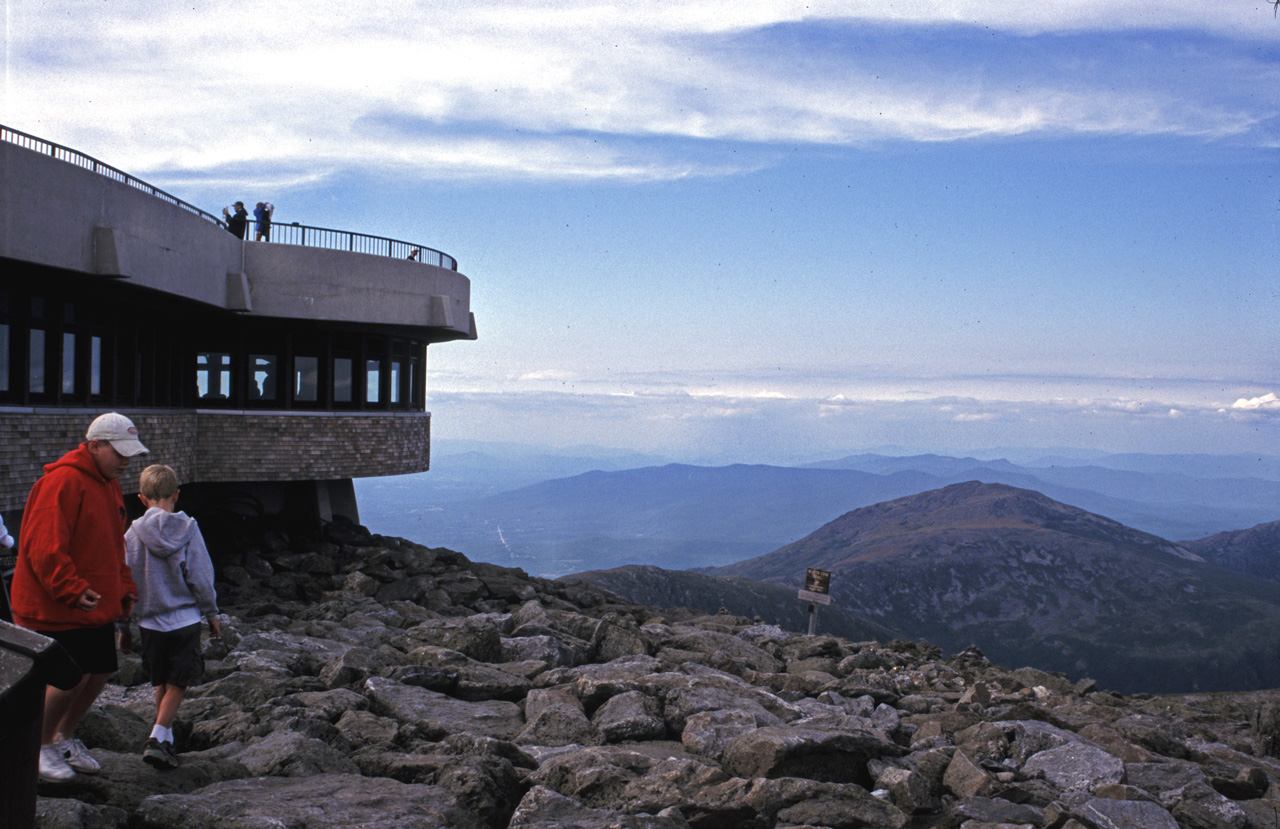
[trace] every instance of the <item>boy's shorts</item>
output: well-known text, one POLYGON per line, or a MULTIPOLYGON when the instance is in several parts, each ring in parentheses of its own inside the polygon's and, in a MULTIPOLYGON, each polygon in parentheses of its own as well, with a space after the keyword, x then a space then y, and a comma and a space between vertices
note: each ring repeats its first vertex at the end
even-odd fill
POLYGON ((118 668, 115 639, 115 625, 110 623, 96 628, 80 628, 56 631, 36 630, 36 632, 59 642, 85 674, 113 674, 118 668))
POLYGON ((171 685, 185 688, 198 683, 201 679, 205 668, 201 646, 201 623, 197 623, 172 631, 158 631, 140 627, 142 665, 149 672, 152 686, 171 685))

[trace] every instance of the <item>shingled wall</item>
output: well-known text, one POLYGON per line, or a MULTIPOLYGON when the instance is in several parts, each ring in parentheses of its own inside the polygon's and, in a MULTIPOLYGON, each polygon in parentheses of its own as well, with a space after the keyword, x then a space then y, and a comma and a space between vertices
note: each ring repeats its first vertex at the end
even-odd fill
MULTIPOLYGON (((264 413, 192 411, 123 411, 139 428, 140 439, 152 452, 135 460, 119 482, 126 493, 136 492, 138 473, 149 463, 164 463, 174 468, 180 482, 303 481, 394 475, 425 471, 429 468, 430 413, 264 413)), ((82 443, 87 426, 100 411, 7 407, 0 409, 0 501, 0 513, 20 510, 43 467, 82 443)))

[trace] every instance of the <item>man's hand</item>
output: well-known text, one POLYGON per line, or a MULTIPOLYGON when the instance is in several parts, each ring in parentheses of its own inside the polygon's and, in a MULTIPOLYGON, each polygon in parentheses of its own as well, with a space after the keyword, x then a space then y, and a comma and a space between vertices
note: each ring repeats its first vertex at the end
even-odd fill
POLYGON ((75 606, 82 610, 89 612, 96 608, 101 597, 100 594, 90 588, 86 588, 77 600, 75 606))
POLYGON ((138 596, 134 593, 127 593, 122 598, 122 613, 121 620, 127 621, 132 617, 138 596))
POLYGON ((221 634, 219 621, 217 617, 213 615, 207 617, 210 628, 211 637, 215 639, 219 639, 221 634))
POLYGON ((117 630, 117 646, 122 654, 132 654, 132 633, 131 629, 117 630))

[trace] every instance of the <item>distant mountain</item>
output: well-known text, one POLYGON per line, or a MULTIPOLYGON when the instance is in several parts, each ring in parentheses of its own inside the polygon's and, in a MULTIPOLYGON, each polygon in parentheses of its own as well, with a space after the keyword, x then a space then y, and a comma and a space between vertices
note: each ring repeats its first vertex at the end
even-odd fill
MULTIPOLYGON (((542 577, 629 564, 649 564, 672 569, 721 565, 770 552, 853 509, 973 479, 1028 489, 1167 539, 1196 538, 1280 519, 1280 480, 1205 478, 1161 472, 1145 473, 1092 466, 1030 468, 1011 463, 934 455, 907 457, 856 455, 806 468, 753 465, 714 467, 672 464, 623 469, 600 467, 536 482, 530 476, 555 468, 551 458, 526 454, 445 455, 433 461, 433 471, 419 475, 356 481, 362 521, 378 532, 463 551, 472 558, 521 568, 542 577)), ((561 457, 561 464, 624 463, 627 457, 561 457)))
MULTIPOLYGON (((635 602, 659 607, 686 607, 712 614, 724 609, 733 615, 749 618, 759 617, 763 623, 780 625, 784 630, 801 633, 809 631, 809 604, 798 599, 796 589, 766 582, 717 577, 688 571, 668 570, 650 566, 633 565, 613 569, 589 571, 561 577, 561 581, 587 581, 635 602)), ((903 637, 890 629, 837 607, 819 607, 816 631, 859 641, 877 640, 886 643, 903 637)))
POLYGON ((798 586, 808 566, 831 571, 833 600, 851 612, 954 652, 974 643, 999 664, 1028 665, 1092 678, 1116 690, 1222 690, 1280 686, 1280 585, 1247 577, 1209 564, 1185 547, 1031 491, 998 484, 967 482, 851 511, 800 540, 754 559, 708 571, 713 574, 798 586))
POLYGON ((886 475, 906 471, 922 472, 946 483, 978 480, 1030 489, 1167 538, 1195 538, 1280 517, 1280 481, 1267 477, 1275 466, 1272 458, 1241 456, 1109 456, 1107 463, 1023 466, 1000 460, 989 461, 933 455, 899 457, 863 454, 811 465, 806 468, 849 469, 886 475), (1259 478, 1232 474, 1247 470, 1259 472, 1259 478))
POLYGON ((1182 546, 1210 562, 1234 571, 1274 581, 1280 582, 1280 522, 1271 522, 1248 529, 1221 533, 1195 541, 1183 542, 1182 546))

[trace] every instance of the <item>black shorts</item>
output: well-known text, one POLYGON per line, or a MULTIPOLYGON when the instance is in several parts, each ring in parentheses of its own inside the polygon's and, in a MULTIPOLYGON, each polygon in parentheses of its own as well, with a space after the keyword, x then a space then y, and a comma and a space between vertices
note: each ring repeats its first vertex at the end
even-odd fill
POLYGON ((117 669, 117 662, 114 623, 95 628, 83 628, 55 631, 36 630, 36 632, 59 642, 85 674, 113 674, 117 669))
POLYGON ((204 663, 201 646, 201 623, 197 623, 172 631, 158 631, 140 627, 142 665, 149 672, 152 686, 171 685, 185 688, 198 683, 204 674, 204 663))

